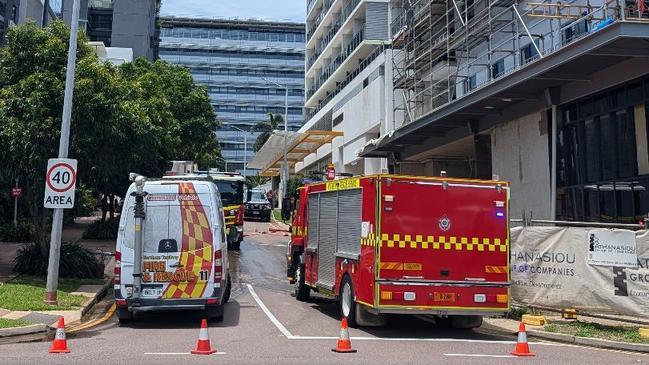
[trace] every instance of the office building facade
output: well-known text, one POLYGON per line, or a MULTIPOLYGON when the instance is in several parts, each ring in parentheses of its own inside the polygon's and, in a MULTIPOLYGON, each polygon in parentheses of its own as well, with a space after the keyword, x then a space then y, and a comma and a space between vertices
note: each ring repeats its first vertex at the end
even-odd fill
MULTIPOLYGON (((288 86, 288 128, 292 131, 298 130, 303 124, 304 84, 304 51, 305 31, 304 24, 255 21, 170 18, 162 19, 160 59, 188 68, 196 81, 206 86, 210 98, 222 126, 217 133, 221 145, 223 158, 227 161, 228 170, 243 172, 244 162, 250 161, 254 155, 253 146, 259 133, 251 130, 257 123, 268 120, 268 113, 285 115, 285 86, 288 86)), ((249 175, 256 171, 247 171, 249 175)))
POLYGON ((384 160, 373 158, 362 159, 357 152, 371 140, 378 138, 387 131, 392 122, 392 96, 391 55, 389 29, 389 2, 385 0, 307 0, 307 33, 305 79, 306 96, 305 100, 306 120, 301 132, 320 130, 342 132, 341 136, 295 164, 295 172, 305 174, 324 171, 328 164, 333 164, 337 172, 351 174, 368 174, 382 172, 386 167, 384 160))
MULTIPOLYGON (((8 28, 12 25, 23 24, 28 21, 33 21, 40 25, 42 23, 44 12, 44 0, 0 0, 0 47, 4 42, 6 33, 8 28)), ((48 5, 47 22, 57 18, 61 18, 62 12, 62 0, 49 0, 48 5)))
POLYGON ((573 1, 561 4, 502 0, 399 0, 392 2, 393 65, 395 129, 384 138, 367 145, 360 155, 387 158, 390 171, 401 173, 439 176, 442 170, 452 177, 487 178, 497 177, 511 182, 512 217, 622 223, 638 223, 649 211, 649 160, 647 132, 648 125, 649 76, 647 43, 649 39, 649 12, 636 1, 613 0, 573 1))

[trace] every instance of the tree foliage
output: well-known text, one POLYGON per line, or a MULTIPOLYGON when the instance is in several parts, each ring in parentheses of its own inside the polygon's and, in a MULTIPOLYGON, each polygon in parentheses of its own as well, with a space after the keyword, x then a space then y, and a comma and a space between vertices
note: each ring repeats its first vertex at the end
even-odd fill
MULTIPOLYGON (((95 191, 97 195, 123 195, 128 185, 128 172, 137 172, 152 177, 160 176, 168 167, 168 161, 176 159, 196 160, 203 169, 213 166, 221 152, 215 133, 218 123, 205 89, 195 84, 189 72, 185 69, 159 61, 152 63, 142 59, 117 67, 100 61, 86 44, 86 37, 80 34, 78 46, 69 156, 78 160, 78 183, 95 191)), ((50 215, 43 208, 44 176, 48 158, 57 157, 59 141, 69 37, 69 30, 62 22, 55 22, 43 30, 32 23, 11 27, 7 34, 5 47, 0 50, 0 159, 4 162, 0 168, 0 190, 7 191, 17 176, 24 193, 22 203, 28 206, 27 215, 35 226, 38 242, 47 242, 46 232, 50 215)), ((7 195, 0 195, 0 200, 6 200, 7 195)))

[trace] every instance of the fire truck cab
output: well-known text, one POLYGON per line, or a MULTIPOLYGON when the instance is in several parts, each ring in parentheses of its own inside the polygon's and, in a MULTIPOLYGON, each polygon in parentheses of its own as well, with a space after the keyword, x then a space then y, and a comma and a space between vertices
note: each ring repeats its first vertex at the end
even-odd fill
POLYGON ((473 328, 481 325, 483 316, 503 313, 509 310, 509 186, 508 182, 390 175, 372 175, 310 184, 301 188, 287 254, 287 276, 294 287, 297 300, 308 300, 311 290, 338 299, 341 313, 351 325, 384 325, 386 314, 405 314, 434 315, 438 324, 460 328, 473 328))

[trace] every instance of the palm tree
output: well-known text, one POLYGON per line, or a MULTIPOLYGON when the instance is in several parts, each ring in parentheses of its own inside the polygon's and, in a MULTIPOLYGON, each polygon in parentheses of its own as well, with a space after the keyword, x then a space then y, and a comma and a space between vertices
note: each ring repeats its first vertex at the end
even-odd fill
POLYGON ((257 123, 253 128, 253 131, 260 131, 262 132, 257 138, 255 143, 253 147, 254 152, 258 152, 263 146, 269 138, 274 130, 284 123, 284 119, 281 115, 270 113, 268 112, 269 120, 257 123))

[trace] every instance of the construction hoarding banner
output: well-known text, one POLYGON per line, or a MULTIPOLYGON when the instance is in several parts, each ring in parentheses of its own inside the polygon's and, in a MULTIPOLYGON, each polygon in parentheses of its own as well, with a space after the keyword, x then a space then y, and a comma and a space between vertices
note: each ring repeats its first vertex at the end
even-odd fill
POLYGON ((516 302, 527 305, 560 309, 575 308, 582 311, 596 313, 615 313, 634 316, 649 316, 649 231, 629 232, 631 231, 556 227, 518 227, 511 230, 512 297, 516 302), (635 265, 629 257, 635 257, 635 265))

